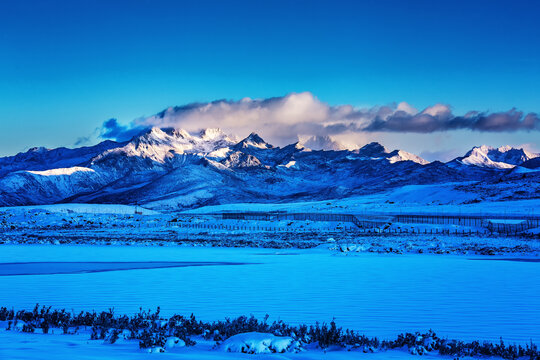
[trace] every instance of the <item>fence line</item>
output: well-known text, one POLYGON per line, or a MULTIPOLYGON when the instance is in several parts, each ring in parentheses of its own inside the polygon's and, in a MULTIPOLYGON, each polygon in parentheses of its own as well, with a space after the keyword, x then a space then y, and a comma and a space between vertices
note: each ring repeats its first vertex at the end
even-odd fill
POLYGON ((275 212, 225 212, 221 214, 222 219, 239 220, 261 220, 270 221, 289 220, 347 222, 352 223, 361 229, 366 228, 378 228, 394 222, 403 223, 455 225, 473 227, 481 227, 486 229, 491 232, 506 233, 517 233, 531 228, 540 227, 540 217, 525 215, 519 217, 484 215, 458 215, 454 214, 448 215, 404 214, 372 215, 365 215, 360 218, 356 215, 350 214, 328 213, 297 213, 275 212), (490 221, 491 219, 522 220, 516 224, 509 223, 500 223, 490 221))
POLYGON ((222 220, 252 220, 275 221, 285 220, 316 221, 339 222, 348 222, 353 224, 360 228, 367 227, 375 227, 382 226, 392 221, 392 216, 366 216, 361 220, 355 215, 350 214, 328 213, 284 213, 262 212, 228 212, 226 213, 221 213, 222 220))
MULTIPOLYGON (((364 234, 392 234, 445 235, 478 235, 491 233, 486 229, 441 229, 437 228, 423 229, 394 228, 390 227, 382 228, 375 227, 353 228, 347 228, 355 233, 364 234)), ((173 226, 180 228, 207 230, 247 231, 272 232, 302 232, 306 233, 315 232, 320 232, 320 229, 300 228, 289 228, 273 226, 269 225, 265 226, 253 226, 233 224, 218 224, 196 223, 188 223, 178 222, 173 226)), ((343 229, 331 229, 335 231, 339 231, 343 229)))

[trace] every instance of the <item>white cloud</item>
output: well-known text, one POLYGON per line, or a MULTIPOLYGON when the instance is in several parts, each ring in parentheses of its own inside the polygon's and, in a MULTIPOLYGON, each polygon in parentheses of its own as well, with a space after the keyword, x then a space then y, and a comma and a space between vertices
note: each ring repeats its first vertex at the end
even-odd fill
POLYGON ((121 125, 114 119, 106 121, 102 130, 102 137, 124 140, 132 136, 137 132, 153 126, 182 128, 192 132, 204 128, 220 128, 227 132, 241 136, 245 136, 254 130, 268 141, 278 145, 283 145, 296 141, 300 138, 332 136, 356 144, 362 144, 352 139, 359 138, 365 139, 367 133, 388 133, 392 132, 427 133, 461 129, 496 132, 524 130, 540 130, 540 120, 536 113, 524 114, 514 109, 501 113, 484 113, 473 111, 464 116, 454 116, 449 106, 441 104, 436 104, 421 111, 404 102, 397 104, 364 108, 358 108, 351 105, 330 105, 321 101, 308 92, 289 94, 285 96, 265 99, 255 99, 245 98, 238 101, 220 100, 207 103, 196 103, 175 107, 171 107, 160 113, 149 117, 136 119, 127 126, 121 125))

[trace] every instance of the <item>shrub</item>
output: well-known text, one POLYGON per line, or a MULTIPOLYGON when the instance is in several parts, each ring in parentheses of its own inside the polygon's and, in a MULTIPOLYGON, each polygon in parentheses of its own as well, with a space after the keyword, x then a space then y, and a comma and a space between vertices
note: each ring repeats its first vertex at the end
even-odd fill
POLYGON ((241 316, 234 319, 227 318, 223 321, 208 322, 198 321, 192 313, 189 317, 175 315, 167 319, 161 318, 159 307, 155 312, 141 310, 133 316, 116 316, 113 308, 99 313, 93 312, 68 313, 65 309, 57 310, 36 305, 32 312, 23 310, 15 312, 4 307, 0 308, 0 321, 8 321, 8 331, 18 321, 24 321, 23 332, 34 332, 36 327, 40 327, 44 333, 48 333, 50 327, 61 327, 66 334, 71 327, 91 326, 91 340, 103 339, 111 343, 116 342, 123 331, 128 330, 131 338, 139 340, 140 348, 164 347, 168 335, 183 339, 188 346, 196 344, 189 337, 202 335, 206 339, 222 341, 234 335, 249 332, 271 333, 277 336, 288 336, 304 344, 317 343, 322 348, 336 346, 353 348, 362 347, 367 351, 401 348, 408 348, 412 354, 422 354, 428 351, 436 351, 442 355, 457 357, 497 356, 506 359, 514 359, 526 357, 530 360, 540 360, 540 352, 536 344, 531 343, 524 347, 520 345, 506 345, 502 340, 498 343, 473 341, 468 343, 456 340, 441 339, 432 331, 425 333, 406 333, 398 335, 396 339, 380 341, 350 330, 344 330, 333 321, 328 324, 303 325, 293 326, 277 320, 269 325, 267 314, 262 321, 254 317, 241 316))
POLYGON ((145 329, 142 333, 139 338, 139 347, 141 348, 164 347, 166 340, 165 332, 163 331, 153 332, 149 330, 145 329))
POLYGON ((45 320, 42 321, 40 326, 44 334, 48 334, 49 330, 49 323, 45 320))

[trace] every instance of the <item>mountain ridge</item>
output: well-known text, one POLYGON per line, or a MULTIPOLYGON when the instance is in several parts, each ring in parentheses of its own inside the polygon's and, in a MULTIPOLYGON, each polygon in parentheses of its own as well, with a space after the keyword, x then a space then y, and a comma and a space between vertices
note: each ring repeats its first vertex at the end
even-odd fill
MULTIPOLYGON (((428 161, 400 149, 389 151, 381 144, 374 142, 355 150, 314 150, 299 142, 280 147, 269 144, 255 132, 240 140, 216 128, 191 133, 182 129, 153 127, 125 142, 105 141, 90 147, 49 149, 37 148, 10 157, 0 158, 0 206, 42 204, 66 202, 139 203, 152 207, 179 210, 210 204, 237 202, 272 202, 323 199, 379 192, 404 185, 431 184, 465 181, 481 181, 490 184, 507 177, 517 181, 524 176, 533 177, 537 172, 510 173, 510 169, 540 157, 522 149, 507 147, 494 148, 483 146, 475 147, 464 156, 447 163, 428 161)), ((325 138, 321 141, 333 141, 325 138)))

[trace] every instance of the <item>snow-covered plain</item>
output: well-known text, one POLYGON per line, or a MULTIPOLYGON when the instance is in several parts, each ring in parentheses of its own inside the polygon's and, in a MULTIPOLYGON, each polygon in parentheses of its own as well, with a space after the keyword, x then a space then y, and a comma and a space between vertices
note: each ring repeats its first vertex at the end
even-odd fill
POLYGON ((300 212, 324 212, 361 214, 420 214, 443 215, 447 214, 478 215, 529 215, 540 216, 540 198, 518 200, 498 201, 487 201, 473 202, 477 198, 477 194, 454 188, 458 184, 451 183, 449 184, 421 185, 408 185, 386 192, 340 199, 279 203, 240 203, 206 206, 186 211, 188 213, 207 213, 229 211, 277 211, 300 212))
POLYGON ((0 244, 44 244, 117 245, 202 246, 272 248, 280 249, 324 247, 333 252, 404 253, 425 253, 470 255, 475 254, 537 257, 540 252, 540 241, 534 229, 529 229, 519 236, 491 235, 486 228, 451 224, 420 224, 383 222, 375 228, 361 229, 347 222, 286 220, 273 221, 255 220, 223 220, 220 215, 191 214, 187 215, 169 214, 136 215, 121 213, 103 213, 107 208, 99 207, 91 212, 75 212, 62 206, 57 209, 47 206, 47 211, 38 207, 8 209, 0 212, 0 244))
MULTIPOLYGON (((517 256, 538 256, 540 252, 540 240, 536 234, 540 229, 527 228, 517 235, 493 234, 483 225, 449 224, 425 224, 396 222, 390 204, 376 212, 369 209, 369 205, 378 201, 376 196, 371 200, 363 198, 329 202, 296 203, 268 205, 256 204, 242 204, 203 208, 200 212, 178 213, 161 213, 139 207, 122 205, 66 204, 0 208, 0 244, 107 244, 175 246, 179 245, 232 247, 309 248, 330 244, 327 248, 333 251, 390 253, 483 254, 517 256), (377 214, 378 225, 369 225, 365 228, 359 228, 351 222, 337 221, 271 220, 245 220, 223 219, 219 212, 228 210, 241 211, 258 210, 321 213, 356 213, 360 220, 368 214, 377 214), (347 201, 358 201, 348 206, 347 201), (367 210, 361 210, 365 204, 367 210)), ((513 209, 510 204, 496 203, 492 204, 493 213, 484 218, 505 225, 514 225, 523 223, 522 217, 531 213, 529 206, 535 206, 534 200, 518 201, 513 209), (505 211, 522 210, 517 219, 497 219, 489 216, 504 215, 505 211)), ((439 207, 424 205, 418 207, 414 213, 429 213, 439 207)))

